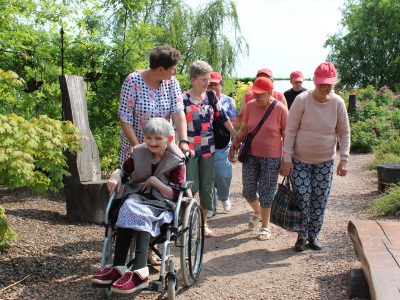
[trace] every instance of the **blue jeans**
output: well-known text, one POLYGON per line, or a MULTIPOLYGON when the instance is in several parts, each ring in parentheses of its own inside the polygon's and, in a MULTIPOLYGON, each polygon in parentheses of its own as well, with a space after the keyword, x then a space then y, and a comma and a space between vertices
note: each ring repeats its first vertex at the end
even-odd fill
POLYGON ((217 199, 224 202, 229 199, 231 182, 232 176, 232 165, 228 158, 229 151, 230 149, 231 143, 229 143, 226 148, 222 149, 216 149, 214 156, 214 184, 212 206, 212 210, 216 212, 217 199))

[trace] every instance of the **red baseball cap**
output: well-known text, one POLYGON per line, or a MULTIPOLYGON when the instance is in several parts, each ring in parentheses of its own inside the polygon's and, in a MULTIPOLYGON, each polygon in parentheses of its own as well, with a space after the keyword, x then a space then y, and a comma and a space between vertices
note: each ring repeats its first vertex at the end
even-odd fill
POLYGON ((314 73, 314 80, 315 84, 330 84, 332 85, 336 84, 337 80, 337 74, 336 69, 333 63, 329 62, 322 62, 316 69, 314 73))
POLYGON ((210 73, 210 82, 217 83, 219 84, 222 80, 222 77, 220 73, 214 71, 210 73))
POLYGON ((267 68, 263 68, 257 71, 257 76, 259 76, 261 74, 265 74, 270 77, 273 77, 273 74, 271 70, 267 68))
POLYGON ((291 80, 296 82, 297 81, 304 81, 304 79, 303 75, 301 71, 294 71, 290 74, 290 78, 291 80))
POLYGON ((255 80, 253 85, 251 89, 254 94, 262 94, 268 91, 272 91, 273 89, 273 82, 268 78, 264 77, 260 77, 255 80))

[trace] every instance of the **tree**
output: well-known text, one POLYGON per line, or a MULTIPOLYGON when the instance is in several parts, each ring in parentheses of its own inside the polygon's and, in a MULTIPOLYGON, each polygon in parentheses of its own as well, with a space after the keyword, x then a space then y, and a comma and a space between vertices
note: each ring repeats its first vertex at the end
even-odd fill
POLYGON ((163 24, 159 24, 164 30, 158 41, 168 43, 182 52, 182 61, 180 71, 181 74, 185 73, 192 62, 197 59, 201 59, 207 61, 216 70, 227 76, 231 74, 240 56, 246 56, 248 53, 248 46, 246 41, 241 35, 239 20, 235 4, 233 1, 221 0, 213 0, 202 6, 199 10, 195 11, 186 6, 178 5, 172 6, 168 13, 160 20, 163 24), (231 37, 227 36, 226 32, 230 32, 231 37))
POLYGON ((114 168, 111 157, 119 146, 118 139, 118 122, 116 115, 120 90, 123 81, 131 71, 148 67, 148 51, 157 44, 168 43, 180 51, 183 58, 180 67, 180 79, 187 79, 185 73, 189 65, 196 59, 206 60, 217 70, 228 76, 232 71, 238 58, 247 53, 247 44, 241 35, 238 18, 234 2, 226 0, 213 0, 202 8, 196 11, 178 0, 37 0, 0 0, 0 69, 8 74, 17 74, 18 82, 0 80, 0 113, 7 114, 14 113, 26 119, 45 115, 55 119, 61 120, 61 96, 58 78, 63 67, 64 73, 83 76, 88 73, 101 73, 101 80, 88 82, 86 95, 91 128, 96 138, 102 159, 107 155, 108 167, 114 168), (229 29, 232 33, 233 38, 229 39, 225 34, 229 29), (61 48, 64 54, 63 64, 61 64, 61 48), (60 34, 61 28, 64 32, 62 40, 60 34))
POLYGON ((397 84, 400 76, 400 24, 399 20, 400 10, 400 2, 396 0, 348 0, 342 9, 341 31, 329 37, 325 43, 325 47, 330 47, 331 51, 328 56, 329 60, 335 63, 339 71, 341 85, 348 88, 355 87, 364 87, 371 85, 378 87, 386 85, 392 89, 400 88, 397 84))

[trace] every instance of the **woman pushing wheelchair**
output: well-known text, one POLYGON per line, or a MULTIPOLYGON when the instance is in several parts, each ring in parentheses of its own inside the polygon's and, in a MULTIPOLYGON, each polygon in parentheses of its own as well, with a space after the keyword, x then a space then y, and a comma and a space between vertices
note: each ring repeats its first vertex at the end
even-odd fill
POLYGON ((125 188, 124 195, 125 200, 119 211, 117 223, 117 233, 113 265, 103 268, 92 277, 93 284, 108 285, 112 284, 111 291, 116 293, 125 294, 132 293, 149 285, 149 271, 147 265, 147 260, 150 238, 160 235, 160 228, 163 224, 172 222, 174 215, 174 203, 178 198, 179 190, 171 186, 180 186, 185 181, 185 157, 181 150, 173 143, 172 128, 171 124, 163 118, 152 118, 143 126, 144 143, 134 147, 130 156, 124 163, 122 168, 113 172, 107 183, 108 190, 111 194, 114 190, 119 190, 122 179, 131 176, 125 188), (134 258, 129 270, 126 265, 126 259, 133 238, 136 244, 134 258))

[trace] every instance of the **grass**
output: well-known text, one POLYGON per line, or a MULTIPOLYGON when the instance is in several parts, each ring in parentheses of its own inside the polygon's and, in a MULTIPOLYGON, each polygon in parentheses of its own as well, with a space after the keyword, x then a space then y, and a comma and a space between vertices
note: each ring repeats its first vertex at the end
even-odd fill
POLYGON ((393 216, 400 217, 400 186, 393 186, 387 193, 383 194, 376 199, 371 206, 369 210, 370 213, 375 216, 393 216))
POLYGON ((375 147, 374 146, 373 153, 376 158, 367 165, 371 168, 375 168, 377 164, 386 162, 387 163, 399 163, 400 161, 400 138, 398 138, 393 140, 387 141, 375 147))

